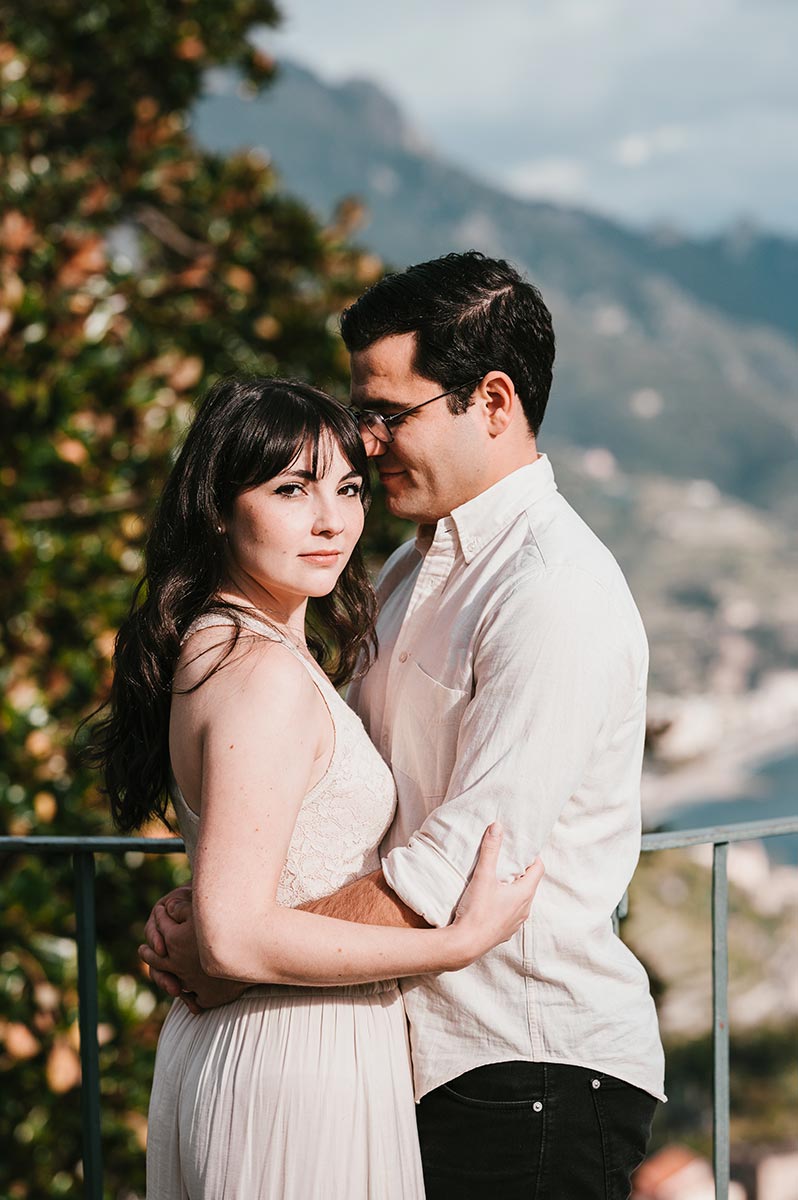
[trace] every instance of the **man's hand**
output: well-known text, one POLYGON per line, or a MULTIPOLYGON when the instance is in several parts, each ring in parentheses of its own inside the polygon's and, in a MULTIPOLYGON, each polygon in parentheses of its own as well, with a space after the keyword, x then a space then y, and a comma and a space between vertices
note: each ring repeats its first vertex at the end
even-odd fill
POLYGON ((206 1009, 229 1003, 240 996, 247 985, 233 981, 213 978, 205 974, 200 963, 194 926, 191 888, 186 886, 174 890, 157 902, 145 926, 146 945, 139 947, 139 956, 148 966, 152 980, 171 996, 181 998, 193 1014, 197 1014, 206 1009))

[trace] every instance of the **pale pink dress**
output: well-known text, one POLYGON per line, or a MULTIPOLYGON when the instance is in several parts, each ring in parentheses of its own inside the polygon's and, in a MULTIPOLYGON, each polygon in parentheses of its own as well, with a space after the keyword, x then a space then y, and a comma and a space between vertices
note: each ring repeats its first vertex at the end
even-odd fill
MULTIPOLYGON (((258 985, 234 1003, 194 1017, 180 1000, 173 1004, 159 1038, 149 1114, 147 1200, 423 1200, 424 1193, 417 1137, 405 1014, 397 983, 391 981, 330 989, 258 985)), ((249 629, 286 645, 310 673, 329 710, 335 730, 334 752, 324 778, 304 797, 279 885, 278 901, 292 907, 325 895, 379 867, 377 847, 393 815, 395 795, 391 773, 367 736, 360 721, 325 678, 270 626, 247 618, 249 629)), ((199 822, 175 787, 174 804, 190 860, 194 855, 199 822)), ((224 623, 218 616, 207 616, 192 628, 224 623)))

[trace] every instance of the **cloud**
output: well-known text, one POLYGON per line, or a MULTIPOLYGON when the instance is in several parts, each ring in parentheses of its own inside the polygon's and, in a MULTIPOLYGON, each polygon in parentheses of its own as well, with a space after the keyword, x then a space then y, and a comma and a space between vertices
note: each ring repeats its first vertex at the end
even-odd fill
POLYGON ((583 198, 589 191, 587 165, 577 159, 555 158, 541 158, 517 165, 509 170, 504 177, 506 186, 516 194, 527 197, 538 197, 564 201, 573 201, 583 198))
POLYGON ((682 126, 674 125, 664 125, 645 133, 637 133, 627 134, 614 144, 612 154, 615 161, 623 167, 636 168, 644 166, 657 157, 676 154, 688 147, 690 136, 688 130, 682 126))
POLYGON ((383 6, 376 21, 373 0, 283 0, 284 32, 265 36, 274 51, 306 63, 331 81, 356 76, 369 78, 393 95, 427 139, 445 155, 492 182, 528 194, 584 201, 639 223, 665 217, 694 228, 718 227, 742 213, 754 214, 760 222, 798 231, 798 139, 794 137, 798 92, 793 49, 798 39, 798 4, 736 0, 671 0, 659 6, 632 0, 482 0, 405 0, 401 5, 383 6), (772 129, 783 131, 777 146, 772 129))

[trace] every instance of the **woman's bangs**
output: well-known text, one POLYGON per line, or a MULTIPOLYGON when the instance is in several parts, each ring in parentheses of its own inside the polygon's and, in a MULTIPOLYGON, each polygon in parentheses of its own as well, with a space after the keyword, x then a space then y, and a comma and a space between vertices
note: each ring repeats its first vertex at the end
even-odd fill
POLYGON ((303 430, 296 443, 293 460, 283 470, 287 469, 296 463, 306 444, 311 443, 311 470, 314 480, 325 476, 330 470, 335 452, 339 451, 353 469, 367 481, 368 475, 368 462, 362 440, 355 422, 341 405, 340 412, 333 410, 326 412, 315 406, 306 416, 303 430))
POLYGON ((232 435, 220 457, 218 478, 226 478, 227 486, 219 489, 222 508, 226 508, 237 495, 261 485, 296 466, 306 448, 310 448, 310 470, 314 480, 324 476, 330 469, 337 449, 354 470, 364 478, 363 492, 364 504, 369 496, 368 461, 357 425, 345 407, 324 393, 305 385, 274 380, 269 390, 252 397, 249 416, 232 435))

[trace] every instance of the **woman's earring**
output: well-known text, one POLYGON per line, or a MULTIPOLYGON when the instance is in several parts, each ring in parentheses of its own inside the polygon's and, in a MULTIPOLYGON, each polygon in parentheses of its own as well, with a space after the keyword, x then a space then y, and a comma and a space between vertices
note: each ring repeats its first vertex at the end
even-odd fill
POLYGON ((224 533, 223 527, 221 525, 217 525, 217 531, 220 535, 224 533))

